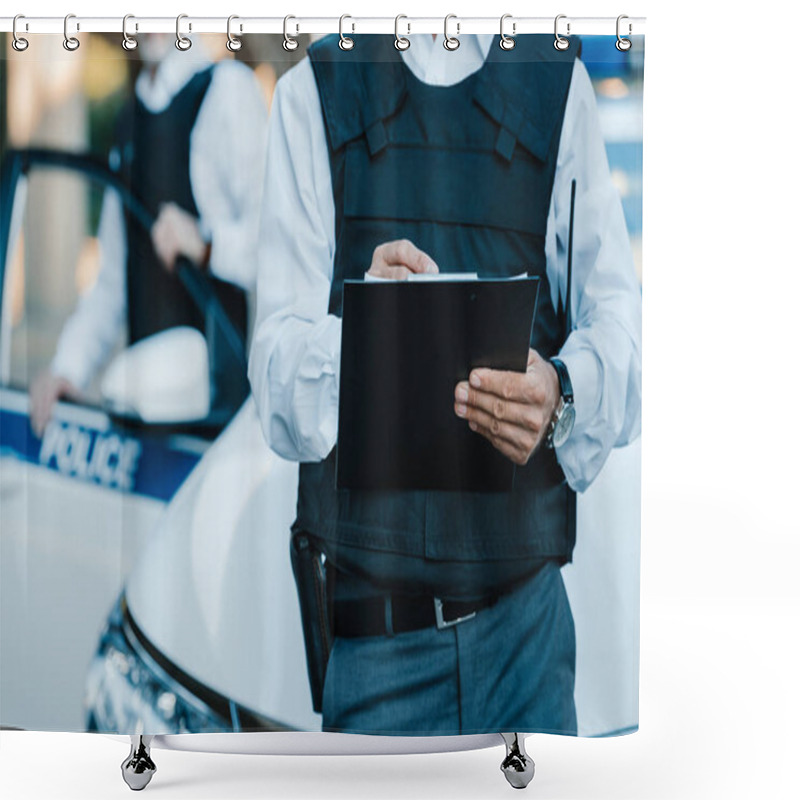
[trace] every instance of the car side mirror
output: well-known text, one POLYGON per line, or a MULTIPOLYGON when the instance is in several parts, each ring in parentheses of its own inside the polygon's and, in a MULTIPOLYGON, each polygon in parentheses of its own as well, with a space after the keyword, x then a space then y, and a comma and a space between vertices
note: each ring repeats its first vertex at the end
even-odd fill
POLYGON ((127 348, 113 359, 101 381, 101 391, 105 405, 111 413, 136 418, 150 424, 187 422, 205 419, 210 413, 209 355, 205 337, 197 329, 183 326, 172 328, 146 338, 127 348))

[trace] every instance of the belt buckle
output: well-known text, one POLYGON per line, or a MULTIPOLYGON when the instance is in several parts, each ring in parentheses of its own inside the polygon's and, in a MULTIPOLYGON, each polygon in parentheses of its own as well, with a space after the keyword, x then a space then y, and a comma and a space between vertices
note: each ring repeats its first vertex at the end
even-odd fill
POLYGON ((444 620, 442 607, 444 602, 438 597, 434 597, 434 601, 436 624, 437 629, 441 630, 452 627, 462 622, 470 619, 476 616, 477 612, 476 610, 462 617, 458 617, 452 620, 444 620))

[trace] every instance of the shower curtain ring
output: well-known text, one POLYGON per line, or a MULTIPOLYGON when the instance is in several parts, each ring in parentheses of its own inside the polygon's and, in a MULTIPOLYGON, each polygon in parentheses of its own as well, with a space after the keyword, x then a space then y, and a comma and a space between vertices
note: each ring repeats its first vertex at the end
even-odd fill
MULTIPOLYGON (((80 41, 75 37, 69 35, 68 25, 70 19, 76 19, 76 14, 67 14, 64 19, 64 36, 63 47, 70 52, 77 50, 80 45, 80 41)), ((76 23, 76 31, 79 31, 79 23, 76 23)))
MULTIPOLYGON (((182 51, 186 51, 190 49, 192 45, 192 41, 181 33, 180 24, 181 26, 181 20, 188 18, 188 14, 179 14, 176 19, 176 39, 175 44, 176 48, 182 51)), ((189 30, 191 33, 191 22, 189 25, 189 30)))
MULTIPOLYGON (((631 40, 622 36, 620 32, 621 30, 621 21, 629 19, 627 15, 621 15, 617 17, 616 30, 617 42, 614 44, 619 51, 624 52, 630 49, 632 45, 631 40)), ((628 35, 630 36, 632 32, 632 25, 629 21, 628 26, 628 35)))
MULTIPOLYGON (((402 51, 406 50, 410 47, 411 43, 409 39, 405 37, 401 37, 399 34, 399 21, 402 19, 407 19, 406 15, 402 14, 395 17, 395 40, 394 45, 397 50, 402 51)), ((410 33, 410 24, 407 22, 407 32, 410 33)))
MULTIPOLYGON (((127 31, 127 23, 129 19, 135 19, 134 15, 130 14, 126 14, 123 18, 122 27, 122 36, 123 36, 121 44, 126 51, 132 51, 136 49, 138 45, 138 42, 135 36, 130 36, 127 31)), ((136 23, 135 28, 138 32, 138 23, 136 23)))
MULTIPOLYGON (((456 51, 460 45, 460 42, 457 36, 449 36, 448 31, 448 24, 450 19, 457 19, 457 15, 453 14, 449 14, 445 17, 444 24, 444 37, 443 46, 449 51, 456 51)), ((460 34, 460 22, 456 21, 456 34, 460 34)))
POLYGON ((512 22, 512 36, 507 36, 504 31, 504 24, 506 19, 512 18, 512 14, 503 14, 500 20, 500 37, 499 46, 504 50, 508 51, 513 49, 516 43, 514 37, 516 34, 516 23, 512 22))
MULTIPOLYGON (((288 24, 289 20, 294 20, 297 18, 291 15, 287 15, 284 19, 283 31, 284 39, 282 45, 285 50, 290 52, 296 50, 298 46, 298 43, 296 39, 289 35, 288 30, 288 24)), ((296 25, 296 34, 299 30, 296 25)))
MULTIPOLYGON (((559 35, 559 21, 562 19, 567 19, 567 15, 560 14, 555 17, 554 30, 555 35, 554 48, 560 51, 564 51, 568 49, 570 45, 569 39, 568 39, 559 35)), ((571 26, 569 20, 567 23, 567 34, 569 37, 571 26)))
MULTIPOLYGON (((12 30, 12 46, 15 51, 22 52, 28 48, 29 42, 26 38, 20 37, 17 32, 18 20, 25 19, 25 16, 21 14, 16 14, 13 19, 12 30)), ((27 22, 26 24, 26 31, 27 29, 27 22)))
MULTIPOLYGON (((339 24, 339 37, 340 35, 339 45, 340 49, 347 51, 353 49, 355 42, 351 37, 344 36, 343 31, 343 24, 345 19, 353 19, 349 14, 345 14, 340 17, 339 24)), ((355 30, 355 26, 353 22, 351 25, 353 33, 355 30)))
MULTIPOLYGON (((231 27, 232 21, 240 18, 236 15, 232 15, 228 17, 227 26, 227 38, 226 47, 231 52, 237 52, 241 49, 242 45, 241 39, 233 35, 231 27)), ((242 28, 240 24, 240 33, 242 28)))

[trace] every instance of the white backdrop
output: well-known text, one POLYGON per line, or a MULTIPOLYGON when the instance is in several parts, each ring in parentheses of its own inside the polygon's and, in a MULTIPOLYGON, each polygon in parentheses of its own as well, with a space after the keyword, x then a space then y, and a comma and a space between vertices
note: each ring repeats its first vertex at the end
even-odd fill
MULTIPOLYGON (((794 43, 800 31, 800 9, 781 3, 762 3, 749 9, 718 3, 694 4, 681 0, 623 5, 602 0, 495 7, 476 0, 408 2, 402 7, 380 0, 354 0, 343 7, 304 0, 281 6, 238 0, 235 8, 200 0, 191 5, 166 0, 139 0, 135 7, 90 0, 72 8, 51 0, 40 0, 33 6, 13 10, 31 15, 136 13, 140 15, 213 14, 377 15, 458 13, 463 16, 524 15, 646 15, 644 198, 644 393, 640 732, 632 736, 600 741, 538 736, 528 740, 538 771, 528 793, 539 798, 795 798, 799 709, 798 666, 800 527, 795 512, 796 456, 800 439, 791 403, 798 336, 794 322, 800 277, 796 237, 800 164, 796 147, 794 43)), ((500 797, 511 791, 498 771, 501 749, 478 752, 421 756, 294 759, 155 752, 159 771, 147 791, 171 798, 264 797, 500 797)), ((106 797, 127 792, 118 770, 126 749, 101 735, 0 733, 0 786, 7 798, 106 797)))

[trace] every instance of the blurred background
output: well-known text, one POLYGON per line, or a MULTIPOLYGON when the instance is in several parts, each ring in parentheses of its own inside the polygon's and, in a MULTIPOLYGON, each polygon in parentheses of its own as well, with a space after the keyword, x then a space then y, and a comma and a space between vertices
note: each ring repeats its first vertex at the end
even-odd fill
POLYGON ((632 36, 633 46, 626 52, 620 52, 614 45, 614 37, 602 36, 583 36, 581 40, 581 57, 592 80, 596 95, 601 128, 605 143, 612 179, 620 195, 631 241, 636 269, 641 282, 642 272, 642 172, 644 45, 644 36, 632 36))
MULTIPOLYGON (((51 361, 59 334, 79 297, 95 283, 100 264, 97 234, 103 191, 88 180, 65 171, 35 170, 29 183, 22 231, 7 262, 5 338, 7 362, 2 369, 6 383, 23 389, 51 361)), ((0 159, 7 149, 37 146, 93 154, 107 162, 117 116, 132 94, 141 63, 136 52, 122 50, 119 34, 84 34, 78 51, 65 52, 60 36, 37 37, 34 46, 24 53, 12 53, 10 35, 0 36, 0 159)), ((263 90, 265 100, 269 105, 278 77, 304 54, 307 37, 300 37, 301 46, 292 54, 283 50, 281 36, 249 36, 244 53, 263 90)), ((214 61, 235 57, 225 48, 225 35, 203 35, 205 53, 214 61)), ((87 396, 98 400, 97 378, 87 396)), ((188 59, 195 57, 191 50, 184 55, 188 59)))

